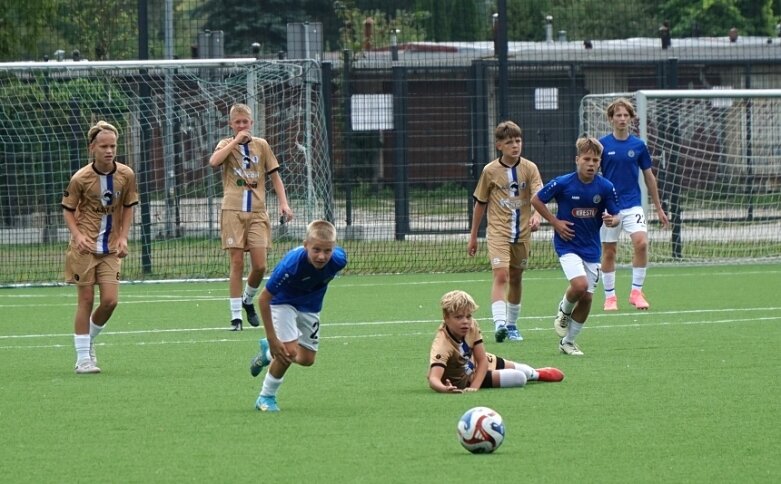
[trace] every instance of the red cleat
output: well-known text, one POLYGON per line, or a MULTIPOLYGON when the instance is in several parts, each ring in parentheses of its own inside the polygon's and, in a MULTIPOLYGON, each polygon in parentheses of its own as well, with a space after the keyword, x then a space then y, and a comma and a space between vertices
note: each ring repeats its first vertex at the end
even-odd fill
POLYGON ((545 382, 559 382, 564 379, 564 375, 562 371, 556 368, 550 367, 545 367, 536 369, 538 376, 538 381, 545 382))

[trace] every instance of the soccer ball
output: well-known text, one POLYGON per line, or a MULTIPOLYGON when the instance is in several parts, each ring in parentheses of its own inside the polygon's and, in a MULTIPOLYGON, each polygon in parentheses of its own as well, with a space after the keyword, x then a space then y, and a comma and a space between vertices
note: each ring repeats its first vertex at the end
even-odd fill
POLYGON ((494 451, 502 444, 505 434, 505 430, 502 418, 496 411, 486 407, 475 407, 468 410, 459 420, 457 426, 457 434, 461 445, 471 453, 490 453, 494 451))

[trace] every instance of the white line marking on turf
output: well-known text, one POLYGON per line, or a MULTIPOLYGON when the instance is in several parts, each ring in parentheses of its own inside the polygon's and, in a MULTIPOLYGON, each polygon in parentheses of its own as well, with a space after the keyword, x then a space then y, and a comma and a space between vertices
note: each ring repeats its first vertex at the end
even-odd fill
MULTIPOLYGON (((781 321, 781 314, 780 316, 714 320, 696 320, 673 322, 650 322, 609 325, 596 325, 586 326, 587 329, 604 330, 634 327, 640 328, 666 326, 682 326, 716 324, 745 323, 776 321, 781 321)), ((97 346, 150 346, 172 344, 194 344, 239 342, 244 343, 249 340, 242 338, 238 339, 218 338, 219 339, 196 340, 163 340, 116 343, 97 343, 97 346)), ((376 333, 361 335, 335 335, 321 336, 322 340, 345 339, 360 339, 394 337, 408 337, 426 335, 430 336, 434 333, 428 329, 424 331, 419 331, 399 333, 376 333)), ((219 328, 180 329, 160 330, 149 330, 114 332, 105 332, 105 336, 172 333, 198 331, 227 331, 224 327, 219 328)), ((0 346, 0 350, 43 348, 71 348, 72 344, 50 344, 48 345, 10 345, 0 346)), ((2 339, 35 338, 52 338, 71 337, 73 334, 50 334, 46 335, 15 335, 2 337, 2 339)), ((537 327, 535 328, 525 328, 524 331, 550 331, 551 327, 537 327)), ((385 322, 380 324, 410 324, 422 321, 397 321, 395 322, 385 322)), ((370 324, 375 326, 379 323, 351 323, 356 326, 370 324)))

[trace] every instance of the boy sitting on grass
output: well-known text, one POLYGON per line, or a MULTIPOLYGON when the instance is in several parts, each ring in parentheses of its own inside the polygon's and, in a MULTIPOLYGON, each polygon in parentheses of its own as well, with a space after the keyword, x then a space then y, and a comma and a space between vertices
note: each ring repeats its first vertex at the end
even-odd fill
POLYGON ((539 381, 558 382, 563 380, 564 374, 557 368, 543 368, 535 369, 528 365, 511 361, 486 352, 480 327, 472 317, 478 306, 469 294, 460 290, 445 293, 440 302, 443 314, 443 321, 438 330, 431 347, 428 378, 429 386, 435 391, 441 393, 454 393, 473 392, 483 388, 523 387, 528 381, 539 381))

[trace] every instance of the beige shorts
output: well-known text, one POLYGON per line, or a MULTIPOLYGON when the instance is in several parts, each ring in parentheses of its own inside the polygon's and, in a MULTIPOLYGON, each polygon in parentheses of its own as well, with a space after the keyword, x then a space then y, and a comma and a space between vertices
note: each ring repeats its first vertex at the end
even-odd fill
POLYGON ((66 283, 75 284, 80 286, 84 286, 97 284, 119 284, 121 273, 121 260, 115 253, 102 255, 90 254, 82 254, 69 247, 66 253, 64 274, 66 283))
POLYGON ((489 259, 492 269, 503 268, 514 268, 525 269, 528 263, 528 259, 530 255, 531 242, 527 241, 511 244, 505 241, 497 242, 493 240, 488 240, 487 243, 489 259))
POLYGON ((245 212, 230 210, 222 210, 220 216, 220 220, 222 247, 224 250, 238 248, 246 251, 256 248, 271 248, 271 229, 267 212, 245 212))

